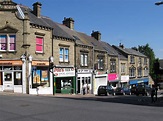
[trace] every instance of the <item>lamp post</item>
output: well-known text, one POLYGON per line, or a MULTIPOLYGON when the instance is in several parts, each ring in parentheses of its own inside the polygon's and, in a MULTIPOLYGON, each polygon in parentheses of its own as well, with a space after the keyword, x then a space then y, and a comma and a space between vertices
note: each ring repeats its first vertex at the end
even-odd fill
POLYGON ((52 83, 54 84, 52 84, 54 88, 53 89, 53 93, 55 96, 55 87, 54 76, 53 72, 54 64, 54 58, 55 57, 51 56, 49 58, 49 72, 51 72, 50 75, 50 77, 52 77, 52 83), (52 75, 53 76, 51 76, 51 75, 52 75))

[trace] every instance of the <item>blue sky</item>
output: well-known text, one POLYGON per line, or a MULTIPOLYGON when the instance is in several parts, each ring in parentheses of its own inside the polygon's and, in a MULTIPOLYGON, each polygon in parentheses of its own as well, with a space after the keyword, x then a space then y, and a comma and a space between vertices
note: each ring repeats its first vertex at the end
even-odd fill
POLYGON ((100 31, 102 36, 101 35, 102 41, 107 42, 112 45, 119 45, 120 41, 126 48, 137 47, 140 45, 145 45, 148 43, 153 50, 155 54, 156 58, 163 59, 163 5, 157 6, 153 3, 160 1, 158 0, 12 0, 17 3, 25 5, 31 8, 33 8, 32 4, 38 1, 42 3, 42 8, 41 13, 43 16, 47 16, 51 18, 54 22, 62 23, 64 17, 72 17, 75 21, 74 30, 82 32, 91 35, 91 31, 100 31))

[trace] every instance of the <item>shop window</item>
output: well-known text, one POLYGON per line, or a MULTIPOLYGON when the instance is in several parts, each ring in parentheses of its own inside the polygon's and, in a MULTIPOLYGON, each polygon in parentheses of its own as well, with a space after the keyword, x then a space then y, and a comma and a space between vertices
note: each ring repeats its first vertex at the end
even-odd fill
POLYGON ((0 74, 0 85, 3 85, 2 73, 1 71, 0 74))
POLYGON ((36 52, 39 53, 43 53, 43 37, 36 37, 36 52))
POLYGON ((22 72, 14 72, 14 85, 22 85, 22 72))
POLYGON ((61 80, 61 89, 71 89, 72 87, 72 80, 70 79, 71 80, 67 79, 63 79, 65 80, 61 80))
POLYGON ((0 51, 15 51, 16 49, 16 36, 15 35, 11 35, 8 34, 4 35, 0 35, 0 51))
POLYGON ((33 68, 32 74, 33 78, 32 83, 32 88, 35 88, 39 86, 48 87, 50 86, 50 82, 48 76, 48 69, 42 69, 44 68, 40 69, 42 68, 38 69, 40 68, 35 69, 37 68, 33 68))
POLYGON ((14 71, 15 69, 14 76, 14 85, 22 85, 22 67, 20 66, 14 66, 14 71))

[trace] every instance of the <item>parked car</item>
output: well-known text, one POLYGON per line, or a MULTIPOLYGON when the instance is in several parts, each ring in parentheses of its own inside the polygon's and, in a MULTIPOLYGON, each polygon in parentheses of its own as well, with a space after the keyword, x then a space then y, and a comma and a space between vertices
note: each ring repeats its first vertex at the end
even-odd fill
POLYGON ((131 95, 132 93, 131 94, 131 89, 128 87, 123 87, 123 94, 126 95, 131 95))
POLYGON ((130 92, 131 90, 131 94, 136 94, 136 86, 132 86, 134 87, 131 87, 130 92))
POLYGON ((145 94, 146 96, 151 94, 151 87, 150 87, 147 85, 138 85, 136 88, 136 93, 135 93, 137 96, 141 94, 142 95, 144 96, 145 94))
POLYGON ((114 89, 110 86, 108 86, 107 90, 109 94, 112 94, 113 96, 116 95, 123 95, 124 91, 123 93, 123 88, 122 87, 118 87, 114 89))
POLYGON ((104 86, 102 85, 98 87, 98 96, 103 95, 107 96, 107 86, 104 86))
POLYGON ((112 94, 113 96, 114 90, 111 86, 107 86, 107 90, 108 94, 112 94))

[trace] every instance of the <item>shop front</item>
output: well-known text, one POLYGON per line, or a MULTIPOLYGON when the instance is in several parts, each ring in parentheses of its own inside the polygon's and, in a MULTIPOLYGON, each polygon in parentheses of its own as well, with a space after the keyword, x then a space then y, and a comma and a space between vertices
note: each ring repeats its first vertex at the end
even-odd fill
POLYGON ((136 86, 140 84, 141 85, 148 85, 149 83, 149 78, 141 78, 139 79, 131 79, 129 82, 130 85, 132 86, 136 86))
MULTIPOLYGON (((29 87, 29 93, 32 94, 53 94, 53 88, 52 90, 53 84, 53 82, 50 75, 51 75, 49 71, 49 62, 45 61, 32 61, 30 78, 29 87)), ((29 65, 29 69, 30 71, 30 67, 29 65)))
POLYGON ((0 91, 7 91, 21 93, 23 92, 22 73, 22 61, 20 60, 1 60, 0 63, 0 91))
POLYGON ((98 93, 98 89, 100 85, 106 86, 107 84, 107 77, 108 79, 107 74, 99 74, 97 71, 95 75, 94 75, 93 88, 94 86, 93 93, 93 94, 97 95, 98 93))
POLYGON ((118 74, 114 73, 110 73, 109 75, 108 73, 108 85, 114 87, 114 88, 118 87, 120 82, 118 81, 120 81, 119 78, 118 74))
POLYGON ((92 69, 78 69, 77 72, 77 83, 76 81, 77 87, 76 85, 77 89, 77 93, 79 94, 83 94, 83 90, 85 94, 91 94, 92 92, 92 79, 93 75, 92 77, 93 71, 92 69))
POLYGON ((76 81, 75 72, 75 68, 73 67, 56 67, 53 69, 54 77, 54 89, 53 87, 54 94, 57 93, 67 94, 71 94, 76 93, 76 81))
POLYGON ((123 75, 122 77, 121 75, 121 80, 120 81, 121 87, 128 87, 129 85, 129 75, 123 75))

